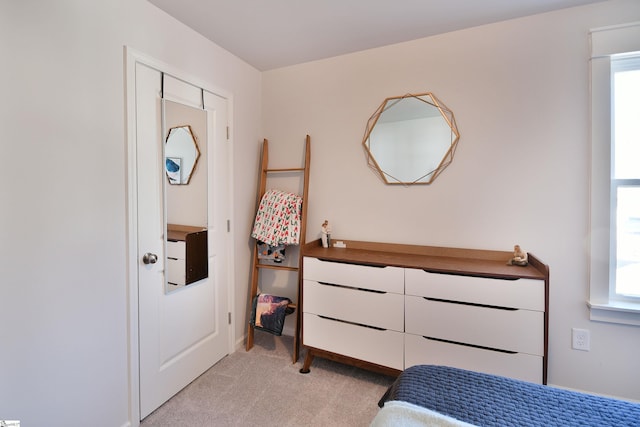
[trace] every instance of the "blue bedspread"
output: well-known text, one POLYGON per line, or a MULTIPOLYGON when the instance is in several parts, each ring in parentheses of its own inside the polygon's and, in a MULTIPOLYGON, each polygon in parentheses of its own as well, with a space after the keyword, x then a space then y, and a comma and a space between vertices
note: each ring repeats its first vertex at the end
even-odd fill
POLYGON ((442 366, 420 365, 408 368, 402 373, 379 402, 379 406, 383 406, 385 401, 398 400, 409 402, 478 426, 538 426, 542 427, 557 426, 640 426, 640 404, 555 388, 507 378, 442 366))

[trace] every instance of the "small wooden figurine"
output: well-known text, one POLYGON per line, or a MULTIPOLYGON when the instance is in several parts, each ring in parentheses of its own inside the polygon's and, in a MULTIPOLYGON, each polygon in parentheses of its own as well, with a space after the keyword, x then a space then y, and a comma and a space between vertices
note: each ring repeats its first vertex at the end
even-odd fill
POLYGON ((525 266, 528 265, 528 255, 526 251, 522 250, 520 246, 515 244, 514 248, 513 257, 506 263, 509 265, 525 266))

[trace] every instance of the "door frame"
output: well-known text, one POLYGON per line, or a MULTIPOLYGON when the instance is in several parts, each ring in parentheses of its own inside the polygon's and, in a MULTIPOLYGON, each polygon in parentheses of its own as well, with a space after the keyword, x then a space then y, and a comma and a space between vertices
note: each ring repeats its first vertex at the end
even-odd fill
MULTIPOLYGON (((125 79, 125 88, 126 174, 126 203, 127 225, 126 277, 127 307, 127 326, 129 402, 129 425, 135 427, 140 425, 140 391, 139 326, 138 320, 139 294, 138 270, 140 262, 138 258, 138 236, 137 203, 138 195, 136 178, 137 174, 136 139, 136 93, 135 67, 139 63, 167 74, 227 99, 227 111, 229 129, 233 129, 233 98, 230 93, 191 75, 170 64, 165 63, 124 45, 125 79)), ((232 313, 235 299, 232 285, 235 281, 234 272, 234 240, 233 221, 230 221, 228 245, 228 287, 227 312, 232 313)), ((229 207, 229 221, 234 217, 233 202, 233 148, 228 150, 229 177, 228 181, 230 202, 229 207)), ((229 351, 234 352, 235 323, 232 316, 228 316, 230 320, 228 342, 229 351)), ((232 132, 227 142, 233 147, 232 132)))

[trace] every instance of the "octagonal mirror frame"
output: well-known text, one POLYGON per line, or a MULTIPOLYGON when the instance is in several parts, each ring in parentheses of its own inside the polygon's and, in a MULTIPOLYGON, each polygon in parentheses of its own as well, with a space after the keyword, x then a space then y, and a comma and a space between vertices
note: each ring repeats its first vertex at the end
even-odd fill
POLYGON ((403 96, 386 98, 368 121, 363 140, 363 145, 366 153, 368 164, 387 185, 427 185, 432 183, 452 161, 460 137, 453 112, 431 92, 418 94, 407 94, 403 96))
POLYGON ((171 185, 188 185, 200 155, 196 140, 190 125, 171 127, 167 134, 164 151, 165 161, 165 169, 168 181, 171 185))

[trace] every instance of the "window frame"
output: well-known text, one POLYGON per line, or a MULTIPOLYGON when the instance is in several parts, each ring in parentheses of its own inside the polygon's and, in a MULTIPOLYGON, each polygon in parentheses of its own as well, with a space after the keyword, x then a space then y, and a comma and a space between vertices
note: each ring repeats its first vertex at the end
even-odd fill
POLYGON ((590 223, 589 296, 587 303, 590 310, 590 319, 594 320, 633 325, 640 325, 640 301, 636 300, 618 298, 611 291, 611 278, 615 273, 615 268, 611 268, 612 241, 615 245, 615 222, 615 208, 613 196, 612 164, 611 121, 612 84, 611 59, 620 55, 640 51, 640 22, 630 24, 594 29, 590 31, 591 53, 590 63, 591 93, 591 138, 590 223))
MULTIPOLYGON (((610 268, 609 289, 610 300, 626 301, 640 303, 640 297, 626 296, 618 292, 617 283, 617 269, 618 257, 617 253, 618 219, 617 211, 618 201, 618 191, 620 188, 631 187, 640 188, 640 178, 617 178, 615 171, 616 144, 615 131, 611 131, 611 159, 612 171, 610 179, 610 216, 611 220, 610 231, 610 256, 609 265, 617 267, 610 268)), ((640 71, 640 52, 634 52, 630 54, 622 54, 612 55, 610 59, 611 69, 611 80, 610 84, 612 89, 611 103, 614 104, 615 81, 614 76, 615 72, 634 71, 640 71)), ((616 107, 612 107, 612 125, 616 107)))

